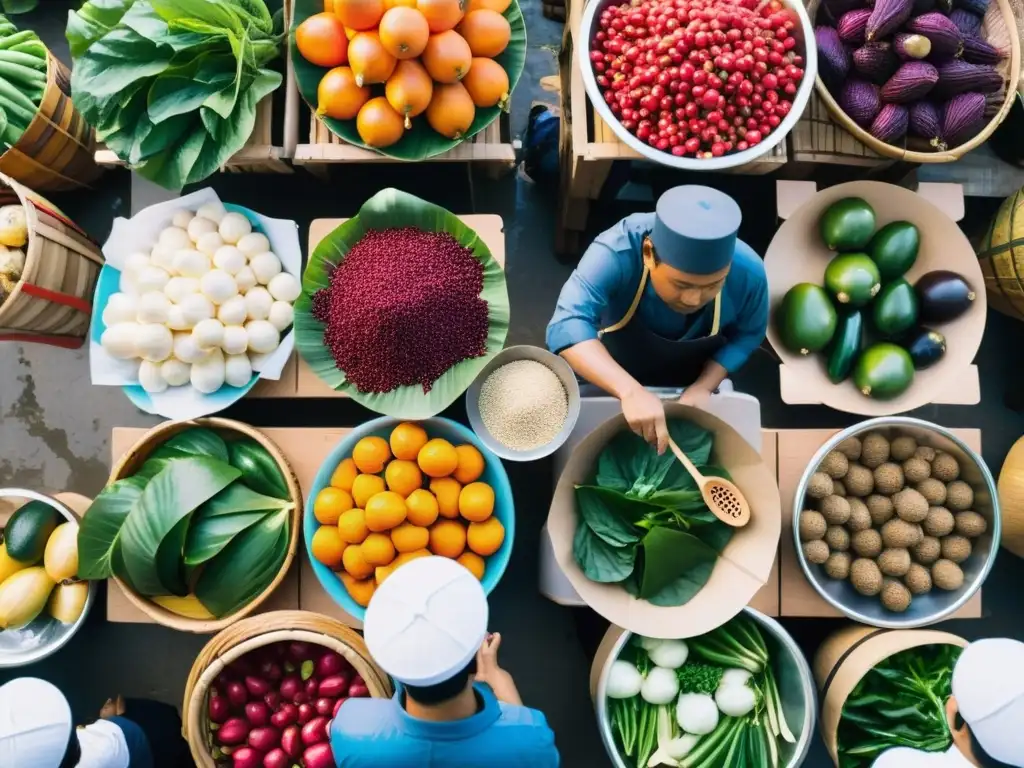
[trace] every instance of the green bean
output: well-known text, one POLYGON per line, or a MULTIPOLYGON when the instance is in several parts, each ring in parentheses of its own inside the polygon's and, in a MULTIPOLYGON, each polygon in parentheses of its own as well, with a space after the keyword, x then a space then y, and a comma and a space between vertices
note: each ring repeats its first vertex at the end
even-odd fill
POLYGON ((0 51, 0 58, 10 63, 20 65, 31 69, 45 72, 46 66, 46 60, 35 55, 10 50, 0 51))
POLYGON ((46 78, 38 72, 31 70, 19 65, 8 63, 0 54, 0 77, 9 81, 13 84, 18 84, 39 87, 45 84, 46 78))
POLYGON ((9 49, 22 43, 29 41, 39 41, 38 36, 31 30, 25 30, 8 36, 0 38, 0 49, 9 49))
MULTIPOLYGON (((8 118, 20 118, 26 126, 33 119, 37 108, 24 94, 7 81, 0 77, 0 100, 3 100, 5 109, 8 113, 8 118)), ((0 67, 0 75, 3 75, 2 67, 0 67)))
POLYGON ((33 56, 46 62, 48 50, 41 41, 36 40, 20 43, 8 49, 14 52, 21 53, 33 56))

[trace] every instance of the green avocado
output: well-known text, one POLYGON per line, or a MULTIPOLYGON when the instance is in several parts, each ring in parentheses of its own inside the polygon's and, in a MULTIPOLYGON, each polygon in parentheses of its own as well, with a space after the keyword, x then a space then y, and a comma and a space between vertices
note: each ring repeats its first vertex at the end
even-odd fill
POLYGON ((825 286, 839 304, 855 307, 861 307, 867 304, 874 298, 881 288, 879 270, 874 262, 866 253, 846 253, 835 256, 825 270, 825 286))
POLYGON ((918 322, 918 299, 912 286, 905 280, 900 278, 884 286, 877 296, 873 305, 873 322, 877 331, 884 336, 896 336, 910 329, 918 322))
POLYGON ((838 384, 849 377, 861 348, 864 332, 863 315, 858 309, 840 316, 835 334, 830 347, 827 363, 827 374, 832 382, 838 384))
POLYGON ((892 399, 904 393, 912 383, 914 375, 914 367, 909 353, 903 348, 889 342, 881 342, 868 347, 857 361, 853 375, 854 383, 861 393, 874 399, 885 400, 892 399))
POLYGON ((836 311, 827 293, 820 286, 809 283, 801 283, 794 286, 787 292, 777 313, 777 320, 781 339, 786 348, 792 352, 804 355, 824 349, 830 341, 835 331, 837 320, 836 311))
POLYGON ((827 248, 834 251, 851 251, 862 250, 870 240, 875 230, 875 214, 870 205, 863 199, 850 197, 839 200, 831 205, 822 215, 819 221, 821 236, 827 248))
POLYGON ((14 560, 31 565, 38 563, 42 559, 48 538, 63 518, 55 509, 42 502, 30 501, 13 513, 3 531, 4 540, 8 555, 14 560))
POLYGON ((906 221, 896 221, 883 226, 873 237, 868 246, 868 253, 877 266, 882 280, 886 282, 902 277, 915 263, 920 245, 920 233, 916 226, 906 221))

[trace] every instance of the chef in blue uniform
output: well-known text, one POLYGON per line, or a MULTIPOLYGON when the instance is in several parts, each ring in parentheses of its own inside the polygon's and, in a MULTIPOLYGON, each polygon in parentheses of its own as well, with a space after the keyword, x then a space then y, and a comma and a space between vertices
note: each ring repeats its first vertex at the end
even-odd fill
POLYGON ((547 347, 565 358, 580 377, 620 399, 629 426, 663 452, 668 436, 662 400, 645 387, 686 387, 679 402, 702 408, 724 380, 742 366, 764 339, 768 321, 768 289, 762 259, 736 236, 742 219, 739 206, 730 196, 709 187, 689 185, 669 189, 658 200, 655 213, 631 214, 595 239, 562 290, 547 330, 547 347))

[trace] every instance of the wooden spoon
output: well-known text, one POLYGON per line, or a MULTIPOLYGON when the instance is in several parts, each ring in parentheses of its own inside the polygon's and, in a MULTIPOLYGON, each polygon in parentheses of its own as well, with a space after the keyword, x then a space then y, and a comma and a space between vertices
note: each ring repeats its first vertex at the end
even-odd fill
POLYGON ((735 484, 725 478, 703 475, 670 436, 669 445, 673 453, 696 482, 704 500, 711 512, 723 522, 733 527, 743 527, 750 522, 750 507, 742 492, 735 484))

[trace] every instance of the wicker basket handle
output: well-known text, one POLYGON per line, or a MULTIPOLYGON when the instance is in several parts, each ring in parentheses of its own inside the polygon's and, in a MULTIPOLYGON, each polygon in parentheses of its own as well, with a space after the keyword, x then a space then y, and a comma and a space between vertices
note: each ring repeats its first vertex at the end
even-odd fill
POLYGON ((90 315, 92 311, 92 304, 75 295, 55 291, 27 282, 22 282, 19 288, 22 292, 34 297, 72 308, 86 315, 90 315))

